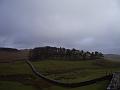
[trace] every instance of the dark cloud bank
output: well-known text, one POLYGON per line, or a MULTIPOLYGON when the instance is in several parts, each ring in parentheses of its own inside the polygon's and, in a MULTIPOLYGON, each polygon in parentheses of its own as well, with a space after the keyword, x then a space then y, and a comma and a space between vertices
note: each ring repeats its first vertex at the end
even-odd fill
POLYGON ((120 5, 119 0, 0 0, 0 47, 5 47, 26 48, 32 48, 38 46, 44 46, 48 45, 55 46, 60 46, 68 48, 73 48, 88 50, 97 50, 101 51, 105 53, 115 53, 120 54, 120 5))

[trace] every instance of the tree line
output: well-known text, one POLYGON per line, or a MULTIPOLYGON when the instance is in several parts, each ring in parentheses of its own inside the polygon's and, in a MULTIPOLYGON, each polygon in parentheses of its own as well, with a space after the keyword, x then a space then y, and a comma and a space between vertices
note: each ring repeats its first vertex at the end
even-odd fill
POLYGON ((102 53, 100 52, 94 51, 96 52, 91 52, 87 51, 79 50, 72 48, 74 49, 67 49, 60 47, 60 48, 48 46, 44 46, 46 47, 37 47, 31 50, 30 49, 30 53, 29 56, 30 60, 34 61, 37 60, 52 59, 58 59, 73 60, 90 60, 99 59, 104 57, 102 53))

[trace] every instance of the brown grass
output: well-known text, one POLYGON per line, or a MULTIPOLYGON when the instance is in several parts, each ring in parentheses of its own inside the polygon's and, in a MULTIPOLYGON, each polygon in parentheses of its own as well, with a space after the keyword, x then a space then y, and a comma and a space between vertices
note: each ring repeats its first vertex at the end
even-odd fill
POLYGON ((27 50, 23 50, 19 51, 15 51, 17 52, 12 51, 8 52, 9 51, 0 51, 0 63, 5 62, 9 62, 19 60, 23 60, 28 58, 28 55, 29 51, 27 50))

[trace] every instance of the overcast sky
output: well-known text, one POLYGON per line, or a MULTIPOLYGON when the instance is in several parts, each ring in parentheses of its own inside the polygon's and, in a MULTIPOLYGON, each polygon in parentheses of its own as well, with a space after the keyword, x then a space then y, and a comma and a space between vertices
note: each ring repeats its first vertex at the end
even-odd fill
POLYGON ((120 1, 118 0, 0 0, 0 47, 5 47, 26 48, 32 48, 40 46, 45 46, 47 45, 70 48, 74 48, 88 50, 96 50, 101 51, 105 53, 119 53, 120 55, 120 1))

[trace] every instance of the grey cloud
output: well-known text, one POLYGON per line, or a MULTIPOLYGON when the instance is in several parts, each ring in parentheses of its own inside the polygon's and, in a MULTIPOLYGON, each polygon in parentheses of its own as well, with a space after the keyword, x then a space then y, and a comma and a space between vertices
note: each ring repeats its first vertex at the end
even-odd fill
POLYGON ((62 46, 67 48, 71 48, 74 47, 79 49, 92 50, 98 50, 109 53, 110 51, 114 51, 111 53, 118 53, 117 48, 119 49, 120 43, 119 38, 120 40, 119 32, 120 34, 120 25, 119 27, 120 21, 120 5, 119 0, 2 0, 0 7, 0 46, 4 46, 20 48, 32 48, 38 46, 50 45, 57 46, 62 46), (111 50, 114 49, 116 50, 111 50))

